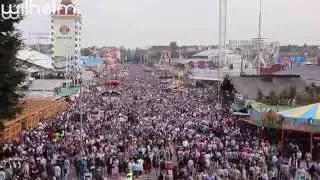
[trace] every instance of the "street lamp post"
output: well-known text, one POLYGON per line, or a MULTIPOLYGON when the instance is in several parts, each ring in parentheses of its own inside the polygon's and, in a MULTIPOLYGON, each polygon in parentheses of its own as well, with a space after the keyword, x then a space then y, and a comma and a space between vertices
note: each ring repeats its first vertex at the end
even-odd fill
POLYGON ((82 77, 82 73, 80 68, 80 145, 81 151, 82 153, 84 149, 83 148, 83 92, 82 85, 83 87, 82 77))

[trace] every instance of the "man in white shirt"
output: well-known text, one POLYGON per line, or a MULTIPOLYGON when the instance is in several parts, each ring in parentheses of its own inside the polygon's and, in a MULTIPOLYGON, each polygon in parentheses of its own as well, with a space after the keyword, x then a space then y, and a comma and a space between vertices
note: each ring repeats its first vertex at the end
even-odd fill
POLYGON ((188 162, 188 168, 189 174, 193 175, 194 171, 194 163, 192 159, 189 159, 188 162))
POLYGON ((0 167, 0 180, 5 180, 6 178, 6 174, 3 167, 0 167))
POLYGON ((142 174, 144 170, 143 168, 144 160, 141 158, 137 160, 139 166, 139 170, 142 174))
POLYGON ((57 179, 59 179, 61 175, 61 170, 60 166, 57 165, 53 167, 54 171, 54 174, 57 179))

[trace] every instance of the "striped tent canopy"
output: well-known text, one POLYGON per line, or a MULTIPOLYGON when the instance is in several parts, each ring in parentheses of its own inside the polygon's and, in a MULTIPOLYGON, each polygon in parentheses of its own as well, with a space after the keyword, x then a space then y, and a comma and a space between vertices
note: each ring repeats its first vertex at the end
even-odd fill
POLYGON ((290 123, 301 124, 306 123, 310 123, 314 125, 320 126, 320 103, 315 103, 317 104, 313 104, 292 109, 280 112, 278 113, 281 115, 288 121, 293 121, 290 123))

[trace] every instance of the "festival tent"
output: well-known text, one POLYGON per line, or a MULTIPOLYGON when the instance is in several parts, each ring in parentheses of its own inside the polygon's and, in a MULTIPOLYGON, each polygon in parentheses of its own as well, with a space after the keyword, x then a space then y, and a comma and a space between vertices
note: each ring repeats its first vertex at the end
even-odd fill
POLYGON ((320 126, 320 103, 315 103, 317 104, 306 105, 308 106, 303 106, 280 112, 278 113, 285 119, 287 123, 292 124, 298 125, 305 124, 311 124, 316 126, 320 126))
POLYGON ((281 140, 283 144, 284 140, 284 129, 289 130, 289 129, 294 130, 302 131, 311 133, 310 134, 309 144, 310 146, 309 150, 312 154, 313 146, 314 133, 319 132, 320 132, 320 103, 316 103, 310 105, 298 107, 299 108, 295 108, 285 111, 279 112, 278 114, 284 118, 284 121, 282 125, 281 140))

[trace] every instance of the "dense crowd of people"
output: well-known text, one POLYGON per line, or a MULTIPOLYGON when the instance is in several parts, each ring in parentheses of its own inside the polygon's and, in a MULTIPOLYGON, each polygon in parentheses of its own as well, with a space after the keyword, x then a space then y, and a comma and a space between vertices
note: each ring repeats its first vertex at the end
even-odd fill
POLYGON ((138 65, 124 65, 128 70, 128 76, 123 84, 109 92, 103 88, 89 87, 84 89, 83 98, 83 133, 81 129, 80 116, 80 101, 79 97, 71 99, 67 110, 53 119, 42 120, 37 128, 23 131, 20 141, 1 145, 0 180, 19 179, 50 179, 63 180, 75 178, 80 179, 92 179, 101 180, 107 177, 113 179, 133 178, 150 179, 164 179, 187 180, 199 179, 208 180, 231 179, 249 179, 258 180, 299 178, 304 179, 318 178, 319 164, 312 161, 310 153, 302 153, 296 145, 289 158, 283 158, 278 151, 278 146, 274 145, 268 139, 258 138, 257 131, 246 126, 240 126, 228 108, 217 108, 214 96, 207 88, 188 88, 181 90, 175 90, 167 88, 167 84, 162 82, 154 69, 151 73, 138 65))

